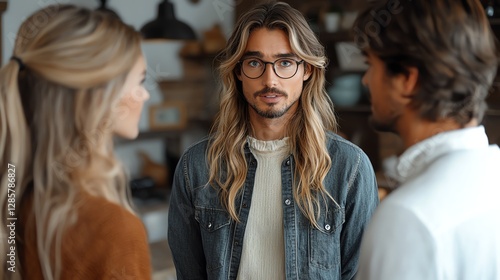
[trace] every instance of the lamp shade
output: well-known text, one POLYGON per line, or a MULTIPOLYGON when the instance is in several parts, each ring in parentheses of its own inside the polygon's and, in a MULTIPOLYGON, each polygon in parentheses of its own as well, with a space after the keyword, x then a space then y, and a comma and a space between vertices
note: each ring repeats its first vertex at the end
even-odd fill
POLYGON ((118 18, 119 19, 121 19, 119 15, 114 11, 108 8, 107 5, 107 0, 100 0, 100 6, 96 9, 98 10, 109 14, 118 18))
POLYGON ((143 26, 140 31, 146 39, 158 39, 162 38, 167 39, 193 40, 197 39, 195 33, 191 27, 185 23, 180 21, 176 19, 174 12, 174 5, 167 0, 165 0, 158 5, 158 14, 157 18, 143 26))

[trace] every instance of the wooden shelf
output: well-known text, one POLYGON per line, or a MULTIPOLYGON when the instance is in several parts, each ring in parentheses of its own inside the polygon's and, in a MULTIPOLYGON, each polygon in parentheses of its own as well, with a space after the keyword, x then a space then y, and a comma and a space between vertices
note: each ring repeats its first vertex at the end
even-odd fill
POLYGON ((176 86, 181 85, 179 86, 184 86, 195 83, 199 84, 203 84, 208 82, 208 80, 204 77, 193 77, 191 78, 186 78, 171 80, 161 80, 157 81, 157 82, 162 89, 164 88, 168 89, 170 85, 171 86, 176 86))
MULTIPOLYGON (((335 111, 341 113, 371 113, 371 109, 370 105, 357 105, 355 106, 346 107, 338 106, 335 107, 335 111)), ((500 110, 496 109, 488 109, 485 114, 487 116, 499 116, 500 118, 500 110)))
POLYGON ((357 105, 355 106, 349 106, 351 107, 343 106, 335 106, 334 110, 339 113, 362 113, 371 114, 371 109, 370 105, 357 105))
POLYGON ((496 25, 500 25, 500 18, 489 18, 489 21, 490 25, 494 26, 496 25))
POLYGON ((485 115, 488 116, 495 116, 500 117, 500 109, 489 109, 487 110, 485 115))
POLYGON ((156 139, 160 138, 164 139, 173 138, 178 138, 185 132, 193 127, 197 127, 210 128, 214 120, 208 119, 192 119, 187 121, 188 123, 185 128, 181 129, 157 130, 153 130, 143 131, 139 132, 139 134, 136 139, 131 139, 115 138, 114 141, 115 144, 122 144, 131 143, 140 140, 156 139))
POLYGON ((325 46, 329 44, 346 41, 353 41, 354 39, 352 34, 350 30, 340 30, 336 32, 329 32, 323 31, 319 33, 319 39, 325 46))

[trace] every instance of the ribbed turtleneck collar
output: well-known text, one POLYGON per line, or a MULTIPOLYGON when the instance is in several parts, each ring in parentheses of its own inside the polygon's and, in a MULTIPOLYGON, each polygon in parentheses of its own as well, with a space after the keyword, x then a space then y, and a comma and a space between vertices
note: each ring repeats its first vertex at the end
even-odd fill
POLYGON ((247 140, 250 148, 257 151, 264 152, 272 152, 284 149, 288 149, 289 145, 289 137, 286 137, 282 139, 276 140, 267 141, 261 140, 256 139, 248 135, 247 140))

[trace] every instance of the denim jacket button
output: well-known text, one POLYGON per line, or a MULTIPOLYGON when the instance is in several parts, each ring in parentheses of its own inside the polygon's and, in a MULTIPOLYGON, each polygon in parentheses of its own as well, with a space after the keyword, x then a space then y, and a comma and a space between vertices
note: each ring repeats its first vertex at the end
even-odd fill
POLYGON ((243 208, 247 208, 247 204, 245 203, 243 203, 242 206, 243 208))
POLYGON ((212 223, 210 222, 209 221, 208 226, 209 229, 212 228, 212 223))
POLYGON ((290 205, 291 203, 290 199, 286 199, 285 202, 286 205, 290 205))
POLYGON ((325 230, 329 231, 331 228, 332 227, 328 224, 325 225, 325 230))
POLYGON ((287 166, 291 165, 290 164, 290 160, 287 160, 286 163, 287 166))

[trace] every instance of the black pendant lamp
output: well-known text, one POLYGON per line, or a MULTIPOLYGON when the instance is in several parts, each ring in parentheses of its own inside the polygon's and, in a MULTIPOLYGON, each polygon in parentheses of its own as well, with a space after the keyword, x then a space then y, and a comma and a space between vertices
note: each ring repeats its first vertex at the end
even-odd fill
POLYGON ((100 0, 100 6, 95 10, 102 11, 111 15, 115 16, 120 19, 120 16, 114 11, 108 8, 106 4, 107 4, 107 0, 100 0))
POLYGON ((144 25, 140 30, 143 35, 145 39, 167 39, 190 40, 195 40, 196 36, 193 30, 190 26, 185 23, 180 21, 175 17, 174 8, 173 4, 167 0, 163 0, 158 6, 158 15, 156 19, 144 25))

